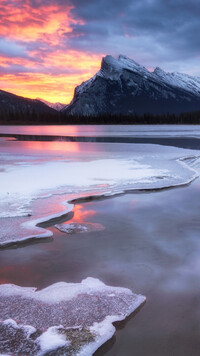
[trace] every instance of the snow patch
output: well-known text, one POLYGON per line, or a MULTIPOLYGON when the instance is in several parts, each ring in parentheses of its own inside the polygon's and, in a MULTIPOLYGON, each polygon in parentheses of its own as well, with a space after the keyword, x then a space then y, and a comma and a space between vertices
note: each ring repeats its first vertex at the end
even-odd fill
POLYGON ((62 232, 69 234, 73 234, 90 232, 95 231, 100 231, 105 229, 104 226, 98 223, 79 223, 73 222, 75 223, 61 224, 56 224, 55 227, 62 232))
POLYGON ((200 96, 200 79, 199 77, 195 77, 185 74, 176 72, 170 73, 168 73, 164 71, 158 67, 157 66, 152 74, 155 78, 159 78, 161 81, 163 83, 171 85, 175 87, 183 89, 195 95, 200 96))
POLYGON ((42 334, 37 340, 39 342, 41 350, 40 353, 42 355, 49 351, 55 350, 61 347, 65 346, 65 347, 70 345, 70 341, 66 339, 65 335, 58 333, 59 327, 49 327, 47 331, 42 334))

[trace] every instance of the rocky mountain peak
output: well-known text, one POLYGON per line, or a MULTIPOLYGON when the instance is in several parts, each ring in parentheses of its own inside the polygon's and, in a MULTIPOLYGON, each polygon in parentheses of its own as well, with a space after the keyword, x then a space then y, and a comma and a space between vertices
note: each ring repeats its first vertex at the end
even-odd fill
POLYGON ((116 59, 110 55, 108 55, 102 58, 101 67, 99 74, 100 75, 107 78, 113 79, 117 79, 119 77, 121 70, 122 72, 122 67, 117 59, 116 59))
POLYGON ((159 67, 156 67, 153 72, 154 74, 159 75, 165 75, 166 73, 164 70, 159 67))
POLYGON ((118 59, 110 55, 108 55, 102 58, 101 68, 93 77, 76 88, 73 100, 64 110, 71 115, 88 115, 111 114, 126 114, 124 115, 151 113, 155 114, 172 113, 177 113, 189 111, 200 110, 200 81, 198 77, 192 77, 178 73, 168 73, 158 67, 152 72, 148 71, 145 67, 124 55, 119 55, 118 59))
POLYGON ((119 55, 117 59, 110 55, 106 56, 102 58, 101 68, 99 74, 110 79, 112 79, 116 80, 122 72, 123 70, 127 70, 135 72, 149 73, 147 69, 133 60, 123 55, 119 55))

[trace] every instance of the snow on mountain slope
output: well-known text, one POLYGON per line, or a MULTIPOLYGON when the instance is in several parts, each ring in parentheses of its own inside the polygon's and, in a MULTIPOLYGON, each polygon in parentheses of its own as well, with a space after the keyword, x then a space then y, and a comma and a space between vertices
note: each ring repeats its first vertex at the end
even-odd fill
POLYGON ((145 80, 148 77, 158 80, 166 84, 172 85, 176 87, 182 88, 192 93, 200 96, 200 77, 195 77, 182 73, 175 72, 171 73, 168 73, 158 67, 156 67, 153 73, 149 71, 143 66, 139 64, 133 60, 123 55, 119 55, 118 59, 113 58, 113 57, 109 55, 103 58, 102 65, 101 69, 98 74, 104 76, 108 78, 108 73, 110 74, 109 79, 115 79, 114 73, 118 73, 118 78, 123 70, 127 70, 144 75, 145 80))
POLYGON ((153 74, 165 83, 181 88, 190 92, 196 95, 200 96, 200 77, 195 77, 182 73, 175 72, 171 73, 167 73, 158 67, 154 70, 153 74))
POLYGON ((121 55, 119 55, 118 59, 113 58, 112 56, 108 55, 102 59, 102 65, 100 70, 98 74, 101 76, 104 76, 110 79, 115 79, 115 77, 116 73, 118 77, 120 76, 122 71, 125 69, 125 70, 129 70, 133 72, 138 73, 149 76, 151 74, 146 68, 125 56, 121 55))
POLYGON ((167 73, 158 67, 152 72, 148 71, 145 67, 139 64, 125 56, 120 55, 117 59, 109 55, 103 58, 100 70, 89 80, 76 87, 73 100, 69 105, 62 110, 72 115, 81 115, 116 114, 138 114, 151 113, 155 114, 172 113, 178 113, 188 111, 200 110, 200 77, 192 77, 186 74, 176 73, 167 73))

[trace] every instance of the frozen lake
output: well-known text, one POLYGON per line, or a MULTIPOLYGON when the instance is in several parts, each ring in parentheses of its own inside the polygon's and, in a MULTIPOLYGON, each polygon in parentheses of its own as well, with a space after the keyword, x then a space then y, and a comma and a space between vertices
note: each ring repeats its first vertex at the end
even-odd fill
POLYGON ((141 127, 105 127, 61 127, 55 127, 21 127, 1 127, 0 133, 36 135, 61 135, 76 132, 76 136, 118 135, 123 136, 130 135, 152 136, 152 143, 147 144, 43 141, 0 139, 1 153, 0 159, 1 189, 1 240, 3 248, 0 252, 0 280, 2 284, 11 283, 24 287, 34 287, 42 289, 58 282, 77 283, 88 277, 96 278, 111 286, 128 288, 135 293, 144 295, 147 299, 145 306, 133 317, 118 326, 115 336, 98 350, 94 355, 126 356, 161 355, 199 356, 199 294, 199 255, 200 251, 199 234, 199 195, 200 183, 197 177, 200 169, 199 159, 200 151, 194 149, 193 144, 187 149, 154 144, 153 138, 157 136, 165 137, 199 138, 199 127, 190 126, 178 127, 167 126, 141 127), (69 233, 61 230, 70 224, 77 228, 69 233), (36 241, 26 240, 38 236, 36 241), (22 245, 18 245, 21 239, 25 241, 22 245), (39 237, 48 237, 40 241, 39 237), (5 249, 7 241, 10 247, 5 249), (58 224, 62 229, 55 228, 58 224))

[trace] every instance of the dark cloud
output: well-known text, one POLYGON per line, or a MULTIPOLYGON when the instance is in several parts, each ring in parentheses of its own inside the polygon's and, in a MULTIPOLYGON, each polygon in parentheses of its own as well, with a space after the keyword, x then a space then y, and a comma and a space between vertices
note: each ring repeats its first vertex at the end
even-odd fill
MULTIPOLYGON (((73 0, 72 2, 74 6, 74 13, 83 18, 87 21, 109 20, 114 21, 112 20, 117 21, 117 18, 123 17, 123 14, 130 9, 133 3, 137 3, 137 0, 136 1, 132 0, 123 0, 125 1, 117 0, 112 0, 108 1, 104 0, 99 1, 97 0, 91 1, 93 0, 73 0)), ((142 3, 143 0, 141 0, 142 3)))
MULTIPOLYGON (((64 12, 67 6, 72 6, 71 15, 77 22, 71 22, 70 26, 73 31, 68 32, 67 25, 62 24, 62 29, 58 37, 58 41, 56 45, 51 42, 51 36, 42 36, 42 38, 31 41, 24 44, 0 43, 0 47, 1 53, 10 56, 28 56, 23 46, 26 47, 27 52, 35 50, 39 55, 32 59, 41 64, 48 54, 60 50, 66 51, 71 50, 75 50, 98 55, 107 54, 117 55, 121 53, 128 55, 144 65, 151 67, 159 66, 169 70, 188 70, 192 71, 193 66, 197 67, 200 54, 200 23, 199 19, 200 15, 200 0, 194 0, 95 0, 25 0, 23 6, 28 6, 32 9, 60 7, 64 12)), ((34 16, 31 19, 34 26, 38 26, 44 19, 40 12, 40 17, 34 16)), ((24 26, 24 22, 31 21, 29 17, 24 17, 22 25, 24 26)), ((16 0, 16 3, 22 4, 22 0, 16 0)))
POLYGON ((141 61, 147 65, 164 65, 165 68, 170 67, 169 63, 173 63, 176 69, 184 67, 183 60, 191 61, 191 65, 195 60, 198 61, 200 53, 200 20, 200 2, 196 0, 138 0, 108 0, 73 0, 74 9, 71 11, 75 17, 80 18, 84 21, 83 25, 74 25, 69 39, 69 35, 66 43, 68 47, 98 53, 109 53, 113 54, 122 53, 132 56, 136 60, 141 61), (150 63, 146 62, 150 59, 150 63))

